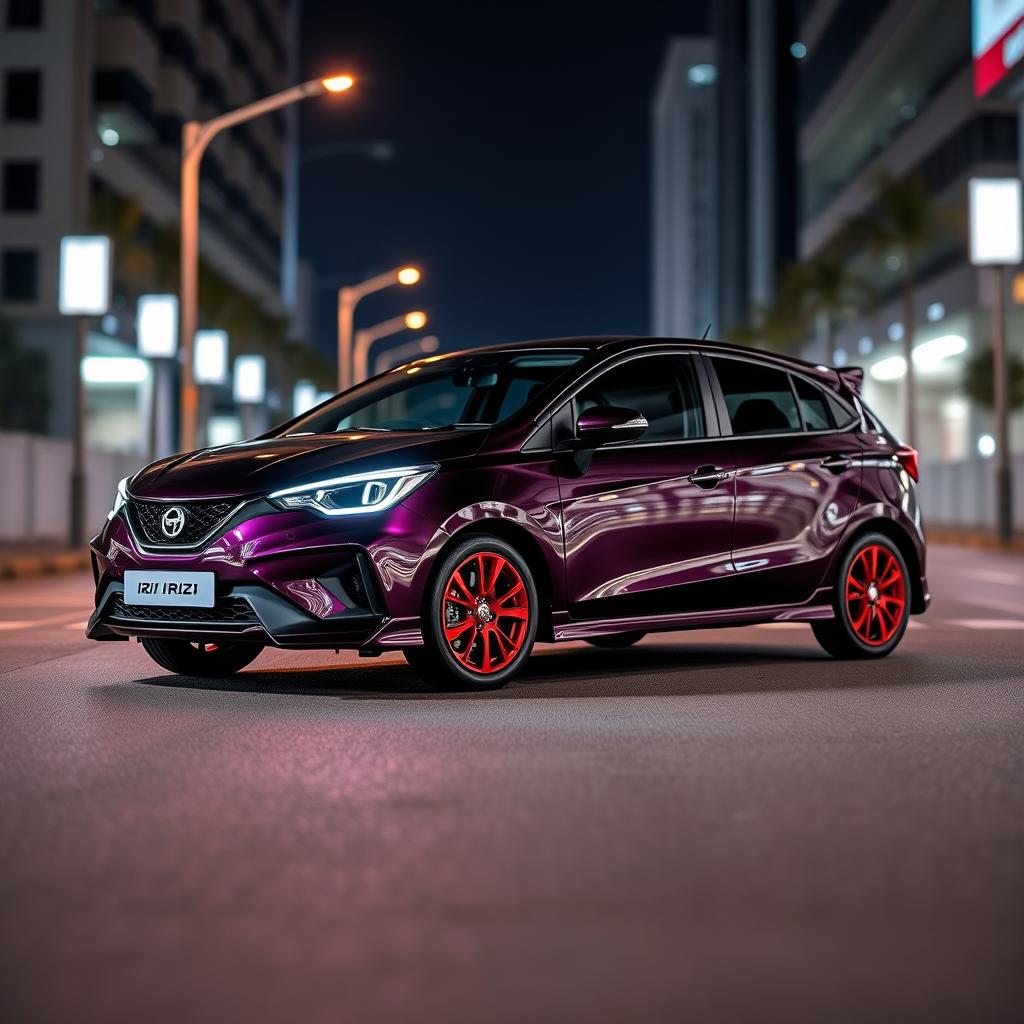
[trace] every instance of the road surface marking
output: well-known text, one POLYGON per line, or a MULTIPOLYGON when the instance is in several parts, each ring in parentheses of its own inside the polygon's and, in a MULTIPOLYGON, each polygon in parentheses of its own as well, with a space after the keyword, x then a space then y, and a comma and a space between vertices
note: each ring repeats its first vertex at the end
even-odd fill
POLYGON ((1024 630, 1024 621, 1020 620, 994 619, 955 619, 947 620, 948 624, 976 630, 1024 630))
POLYGON ((32 627, 33 623, 29 621, 0 621, 0 630, 15 630, 32 627))
POLYGON ((80 631, 84 632, 88 626, 88 620, 84 621, 71 623, 64 626, 65 629, 71 631, 80 631))

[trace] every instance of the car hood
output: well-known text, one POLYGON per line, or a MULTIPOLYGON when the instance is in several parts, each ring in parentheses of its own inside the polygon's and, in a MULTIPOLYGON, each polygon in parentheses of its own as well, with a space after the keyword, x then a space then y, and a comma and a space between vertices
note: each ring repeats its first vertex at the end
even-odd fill
POLYGON ((224 497, 249 497, 345 474, 427 464, 476 454, 484 442, 486 430, 452 431, 366 433, 358 432, 272 438, 238 443, 175 456, 154 463, 143 469, 130 481, 129 490, 133 497, 172 500, 224 497))

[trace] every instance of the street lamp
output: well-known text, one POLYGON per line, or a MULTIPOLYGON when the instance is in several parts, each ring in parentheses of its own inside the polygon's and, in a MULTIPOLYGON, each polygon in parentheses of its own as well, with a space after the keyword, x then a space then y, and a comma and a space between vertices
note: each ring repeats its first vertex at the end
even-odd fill
POLYGON ((382 273, 355 285, 342 287, 338 292, 337 324, 338 340, 338 389, 340 393, 352 386, 353 376, 351 372, 354 314, 357 304, 368 295, 398 284, 409 286, 416 284, 421 278, 421 271, 416 266, 403 266, 382 273))
POLYGON ((437 351, 440 345, 439 340, 436 336, 431 335, 418 338, 393 348, 378 355, 374 362, 374 374, 380 374, 386 370, 400 365, 418 355, 428 355, 437 351))
POLYGON ((202 156, 213 138, 223 130, 277 109, 308 98, 329 93, 342 93, 351 89, 356 81, 352 76, 345 74, 308 81, 204 122, 187 121, 182 130, 181 205, 181 350, 183 358, 181 396, 181 448, 186 451, 195 448, 198 395, 193 374, 193 341, 197 320, 197 279, 199 212, 199 175, 202 156))
POLYGON ((356 331, 353 362, 353 371, 354 383, 360 383, 368 377, 368 356, 371 346, 377 341, 406 329, 419 330, 427 323, 427 315, 421 311, 414 311, 397 316, 366 329, 356 331))
POLYGON ((1022 181, 1017 178, 971 178, 969 183, 970 235, 970 257, 973 265, 992 267, 994 283, 993 308, 993 331, 996 481, 996 516, 997 536, 1000 542, 1008 545, 1013 535, 1013 500, 1008 413, 1004 279, 1006 266, 1019 264, 1024 258, 1024 239, 1022 231, 1022 181))
POLYGON ((76 350, 74 362, 74 396, 72 438, 72 463, 70 481, 70 542, 73 547, 79 547, 85 540, 85 459, 84 454, 86 418, 83 370, 86 355, 89 316, 103 316, 109 310, 111 294, 111 241, 107 236, 62 236, 60 245, 59 312, 76 318, 76 350))

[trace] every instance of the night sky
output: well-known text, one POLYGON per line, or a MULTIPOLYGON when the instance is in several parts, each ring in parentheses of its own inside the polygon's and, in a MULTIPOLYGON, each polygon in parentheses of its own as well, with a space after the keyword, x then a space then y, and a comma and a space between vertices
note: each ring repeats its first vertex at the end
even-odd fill
POLYGON ((423 267, 424 283, 369 298, 359 308, 359 324, 366 325, 411 308, 425 308, 445 350, 517 339, 574 334, 645 333, 649 323, 649 102, 664 46, 669 37, 705 29, 705 3, 576 4, 510 5, 304 1, 303 70, 310 77, 336 70, 354 70, 359 86, 348 96, 313 100, 302 106, 302 151, 334 141, 387 139, 397 152, 390 164, 344 155, 308 162, 301 172, 300 246, 315 274, 315 342, 326 354, 334 351, 334 292, 339 285, 407 261, 423 267))

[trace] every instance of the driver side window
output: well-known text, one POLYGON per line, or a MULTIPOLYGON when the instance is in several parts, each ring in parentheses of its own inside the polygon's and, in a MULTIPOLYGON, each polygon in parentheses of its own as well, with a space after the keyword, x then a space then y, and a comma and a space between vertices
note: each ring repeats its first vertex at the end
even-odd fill
POLYGON ((692 358, 665 355, 631 359, 607 371, 583 389, 576 397, 576 416, 590 408, 612 406, 636 410, 648 420, 648 428, 639 443, 691 440, 706 437, 703 401, 692 358))

